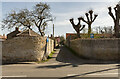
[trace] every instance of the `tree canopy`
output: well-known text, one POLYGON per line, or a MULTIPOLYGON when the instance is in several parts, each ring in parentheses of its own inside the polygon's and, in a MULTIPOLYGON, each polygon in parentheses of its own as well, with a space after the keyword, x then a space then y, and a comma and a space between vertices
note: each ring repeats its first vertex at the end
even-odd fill
POLYGON ((24 9, 17 11, 19 12, 13 11, 6 16, 7 17, 3 19, 2 24, 3 22, 2 29, 8 28, 7 29, 15 28, 16 27, 20 27, 26 29, 28 28, 31 29, 35 27, 37 27, 38 31, 40 32, 41 36, 44 36, 45 35, 44 30, 45 32, 46 27, 48 24, 48 22, 53 20, 52 16, 50 12, 50 7, 47 3, 43 3, 39 2, 41 3, 36 4, 33 9, 33 10, 24 9))
POLYGON ((87 19, 86 21, 83 17, 80 17, 80 19, 84 22, 88 24, 88 36, 90 36, 91 30, 91 26, 93 22, 94 22, 98 15, 96 14, 93 15, 93 10, 89 10, 87 14, 86 12, 85 15, 87 19))

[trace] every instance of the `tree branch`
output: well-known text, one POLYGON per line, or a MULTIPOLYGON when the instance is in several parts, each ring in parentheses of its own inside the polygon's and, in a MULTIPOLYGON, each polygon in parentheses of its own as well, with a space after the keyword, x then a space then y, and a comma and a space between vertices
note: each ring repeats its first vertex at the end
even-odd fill
POLYGON ((81 31, 85 26, 84 24, 81 29, 78 31, 81 31))
POLYGON ((88 22, 83 19, 85 18, 81 17, 79 18, 84 22, 88 24, 88 22))
POLYGON ((90 17, 91 23, 93 18, 92 16, 93 12, 92 10, 91 10, 89 11, 90 17))
POLYGON ((112 10, 111 7, 108 7, 109 12, 108 13, 112 18, 115 22, 116 19, 113 14, 111 10, 112 10))
POLYGON ((75 20, 73 18, 69 20, 74 27, 75 25, 73 20, 75 20))
POLYGON ((88 15, 90 14, 86 13, 85 14, 87 18, 88 22, 90 22, 88 15))
POLYGON ((98 15, 95 14, 94 17, 95 18, 91 21, 94 22, 98 15))

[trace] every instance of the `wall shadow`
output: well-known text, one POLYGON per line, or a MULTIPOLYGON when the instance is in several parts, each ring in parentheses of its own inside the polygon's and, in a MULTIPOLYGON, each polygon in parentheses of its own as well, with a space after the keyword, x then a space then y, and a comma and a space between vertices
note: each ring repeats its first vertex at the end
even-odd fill
POLYGON ((53 59, 53 58, 58 62, 62 62, 60 64, 54 65, 50 64, 52 65, 39 66, 36 68, 59 68, 68 66, 77 67, 80 65, 81 65, 85 64, 83 65, 88 64, 94 65, 98 64, 96 65, 110 64, 118 64, 118 62, 110 61, 106 61, 96 60, 84 59, 75 55, 72 53, 70 53, 72 52, 65 47, 66 46, 62 46, 61 45, 60 50, 58 53, 54 53, 57 54, 57 57, 50 58, 53 59))
POLYGON ((58 79, 69 79, 77 77, 83 76, 91 74, 103 72, 112 70, 119 69, 120 69, 119 65, 118 67, 110 68, 101 70, 89 72, 81 74, 70 76, 62 77, 58 79))
POLYGON ((2 65, 6 65, 17 64, 34 64, 34 62, 31 62, 27 61, 29 62, 24 61, 21 61, 17 62, 8 62, 2 63, 2 65))
POLYGON ((53 65, 41 66, 36 67, 39 68, 51 68, 56 69, 54 68, 59 68, 67 66, 78 67, 77 65, 73 64, 69 63, 71 64, 63 64, 53 65))
POLYGON ((120 62, 118 61, 109 61, 101 60, 97 60, 87 59, 83 57, 80 57, 72 52, 67 48, 65 46, 61 46, 60 49, 60 50, 56 58, 56 61, 62 62, 65 63, 79 64, 77 65, 82 64, 100 64, 98 65, 107 64, 120 64, 120 62))

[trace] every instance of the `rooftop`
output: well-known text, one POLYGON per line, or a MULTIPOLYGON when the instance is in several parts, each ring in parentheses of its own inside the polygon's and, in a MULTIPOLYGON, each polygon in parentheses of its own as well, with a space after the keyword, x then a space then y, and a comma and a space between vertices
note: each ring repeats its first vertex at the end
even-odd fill
POLYGON ((17 34, 17 36, 41 36, 39 34, 35 32, 30 29, 29 29, 22 31, 22 32, 17 34))

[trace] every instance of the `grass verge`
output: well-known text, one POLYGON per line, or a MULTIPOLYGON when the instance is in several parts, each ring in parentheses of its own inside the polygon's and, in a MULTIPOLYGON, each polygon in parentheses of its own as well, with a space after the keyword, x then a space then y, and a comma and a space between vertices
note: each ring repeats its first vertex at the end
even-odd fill
POLYGON ((53 55, 55 52, 56 51, 52 51, 49 55, 47 59, 51 59, 53 55))
POLYGON ((36 61, 36 63, 39 63, 37 64, 47 62, 48 60, 52 58, 52 57, 55 52, 56 51, 52 51, 49 55, 47 59, 46 60, 36 61))

